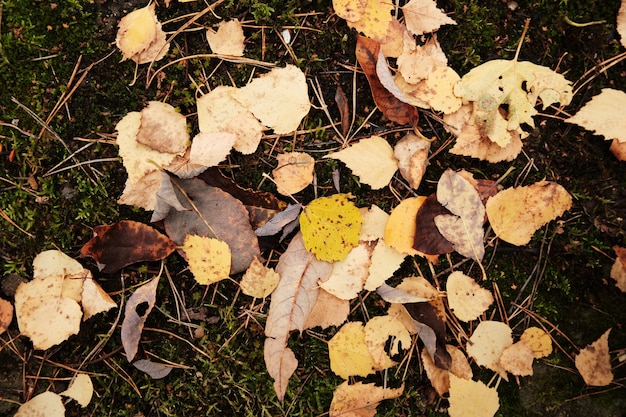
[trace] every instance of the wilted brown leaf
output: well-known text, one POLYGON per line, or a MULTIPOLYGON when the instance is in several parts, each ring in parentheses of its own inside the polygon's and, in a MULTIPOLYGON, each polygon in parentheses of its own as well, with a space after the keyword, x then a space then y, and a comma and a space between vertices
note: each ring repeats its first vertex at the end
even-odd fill
POLYGON ((446 348, 446 324, 445 313, 442 302, 439 298, 429 302, 413 303, 404 304, 404 306, 414 320, 430 329, 435 334, 434 347, 432 340, 427 340, 429 337, 427 332, 421 331, 419 334, 436 366, 442 369, 449 369, 451 364, 451 357, 446 348))
POLYGON ((143 223, 127 220, 123 220, 112 225, 98 226, 94 227, 94 237, 87 242, 81 249, 81 257, 92 257, 96 262, 100 271, 107 273, 114 272, 128 265, 142 261, 152 261, 164 259, 176 249, 176 244, 167 237, 152 227, 143 223))
POLYGON ((626 292, 626 249, 616 245, 612 247, 617 256, 617 257, 611 269, 610 273, 610 277, 616 281, 616 285, 622 292, 626 292))
POLYGON ((449 210, 442 206, 437 199, 436 192, 425 199, 424 203, 419 208, 417 212, 415 233, 413 241, 413 248, 416 250, 426 254, 433 255, 446 254, 454 251, 453 245, 441 234, 434 221, 435 217, 444 214, 451 214, 449 210))
POLYGON ((154 306, 156 299, 156 292, 158 285, 159 277, 154 277, 136 290, 128 300, 125 309, 124 318, 121 328, 121 338, 125 353, 129 362, 133 361, 137 354, 142 331, 147 317, 154 306))
POLYGON ((13 317, 13 310, 14 312, 13 305, 8 301, 0 298, 0 334, 4 333, 7 329, 11 322, 13 317))
POLYGON ((608 340, 611 329, 608 329, 600 338, 580 351, 575 358, 575 365, 587 385, 592 386, 605 386, 609 384, 613 381, 613 374, 611 368, 608 340))
POLYGON ((342 132, 343 137, 346 137, 349 131, 351 122, 350 117, 350 111, 348 99, 345 93, 339 84, 337 84, 336 90, 334 98, 340 113, 340 117, 342 132))

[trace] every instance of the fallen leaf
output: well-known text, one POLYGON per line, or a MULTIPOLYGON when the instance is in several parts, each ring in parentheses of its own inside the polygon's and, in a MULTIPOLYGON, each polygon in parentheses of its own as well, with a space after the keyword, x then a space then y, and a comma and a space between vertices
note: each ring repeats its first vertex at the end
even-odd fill
POLYGON ((123 220, 114 224, 93 227, 94 235, 81 249, 81 257, 90 257, 95 260, 100 271, 104 273, 111 273, 119 270, 128 265, 143 261, 154 261, 163 259, 170 255, 176 248, 175 243, 166 236, 150 226, 139 222, 128 220, 123 220))
POLYGON ((404 390, 404 385, 398 388, 394 388, 378 386, 372 383, 366 384, 359 382, 350 385, 348 381, 345 381, 337 387, 333 395, 329 412, 329 417, 372 417, 376 415, 376 409, 380 402, 386 399, 391 399, 400 397, 404 390))
POLYGON ((463 104, 473 102, 472 122, 477 126, 481 133, 502 147, 507 146, 511 140, 510 131, 517 131, 523 139, 529 134, 520 127, 525 124, 531 127, 535 126, 533 118, 537 113, 535 106, 539 97, 545 109, 553 103, 568 105, 573 95, 571 83, 561 75, 545 67, 528 62, 501 60, 492 60, 479 65, 463 76, 460 82, 455 85, 454 93, 463 99, 463 104))
POLYGON ((420 338, 424 343, 432 359, 436 366, 442 369, 449 369, 451 364, 451 357, 446 348, 446 321, 444 307, 440 299, 436 298, 428 302, 414 303, 408 303, 403 305, 418 325, 418 333, 420 338))
POLYGON ((8 328, 13 318, 13 314, 14 310, 13 305, 8 301, 0 298, 0 334, 4 333, 8 328))
POLYGON ((145 322, 155 303, 159 278, 158 276, 151 279, 134 291, 126 304, 121 330, 121 339, 128 362, 132 362, 138 352, 141 335, 145 322))
POLYGON ((279 274, 272 269, 265 266, 255 257, 240 281, 240 286, 243 293, 250 296, 263 299, 273 292, 279 282, 280 278, 279 274))
POLYGON ((621 142, 617 139, 613 139, 610 146, 609 150, 611 151, 617 160, 621 161, 626 161, 626 142, 621 142))
POLYGON ((384 300, 390 303, 397 303, 401 304, 421 302, 427 302, 432 300, 432 298, 414 294, 408 292, 401 289, 392 287, 386 284, 383 284, 376 289, 377 294, 384 300))
POLYGON ((119 204, 123 204, 130 205, 148 210, 154 210, 156 205, 157 195, 162 183, 162 171, 155 170, 146 174, 138 180, 133 182, 129 177, 126 182, 123 192, 117 202, 119 204))
POLYGON ((436 31, 444 24, 456 25, 455 21, 447 16, 443 11, 437 8, 437 3, 433 0, 411 0, 405 5, 401 7, 403 12, 408 30, 415 35, 419 35, 436 31))
MULTIPOLYGON (((406 38, 403 43, 403 52, 397 59, 398 72, 407 84, 415 84, 428 78, 429 74, 436 68, 440 66, 447 66, 447 58, 438 41, 436 35, 434 35, 423 44, 417 44, 415 39, 411 36, 406 38)), ((410 6, 410 3, 404 7, 410 6)))
POLYGON ((235 56, 242 56, 245 48, 244 42, 245 38, 241 24, 237 19, 229 21, 223 21, 218 24, 218 30, 216 31, 209 29, 206 33, 207 40, 213 53, 217 54, 235 56))
POLYGON ((340 151, 328 154, 323 158, 330 158, 340 160, 358 176, 361 182, 371 186, 374 189, 380 189, 388 185, 391 179, 398 168, 398 162, 394 156, 393 149, 386 140, 378 136, 371 136, 356 143, 340 151))
POLYGON ((209 133, 205 133, 201 132, 193 138, 191 145, 189 159, 189 163, 193 165, 202 165, 208 167, 215 166, 226 159, 234 145, 237 137, 234 133, 227 132, 209 133))
POLYGON ((405 258, 405 255, 390 247, 386 244, 384 240, 379 239, 375 244, 370 256, 370 260, 367 277, 364 284, 364 289, 368 291, 374 291, 393 275, 400 267, 405 258))
POLYGON ((408 183, 411 188, 418 189, 428 164, 428 156, 430 148, 430 142, 411 133, 409 133, 394 145, 393 155, 398 162, 398 168, 402 176, 408 183))
POLYGON ((170 210, 164 221, 165 229, 169 237, 178 245, 182 245, 184 240, 187 235, 205 236, 218 239, 227 243, 231 252, 231 274, 245 271, 255 257, 260 254, 257 238, 250 225, 248 212, 241 202, 222 190, 208 185, 200 179, 191 179, 187 180, 175 180, 174 189, 178 201, 186 210, 170 210))
POLYGON ((507 380, 506 370, 500 364, 499 360, 502 353, 507 347, 513 344, 512 333, 510 327, 506 324, 498 321, 484 320, 479 323, 469 340, 466 349, 468 355, 475 359, 477 364, 488 368, 496 372, 503 378, 507 380))
POLYGON ((265 74, 255 79, 246 86, 231 91, 232 96, 259 119, 264 125, 273 130, 277 134, 287 134, 297 129, 304 117, 308 114, 310 107, 307 82, 304 73, 297 67, 290 64, 283 68, 276 68, 265 74))
POLYGON ((157 101, 150 101, 146 107, 140 111, 141 116, 140 127, 137 133, 136 139, 137 143, 144 145, 160 153, 177 154, 183 154, 189 145, 189 134, 187 130, 186 117, 179 113, 169 104, 157 101))
POLYGON ((446 288, 448 303, 451 310, 457 318, 464 322, 468 322, 476 319, 487 310, 494 300, 491 292, 483 288, 470 277, 459 271, 455 271, 448 276, 446 288))
POLYGON ((415 232, 413 237, 412 248, 425 254, 432 255, 446 254, 454 251, 454 245, 444 237, 439 230, 434 220, 437 216, 445 214, 451 214, 450 211, 441 205, 437 198, 437 194, 433 193, 425 199, 417 211, 415 218, 415 232))
POLYGON ((413 246, 416 227, 414 219, 420 207, 425 201, 427 197, 411 197, 403 200, 391 212, 386 226, 384 239, 387 244, 399 252, 406 255, 417 255, 421 253, 412 248, 413 246))
POLYGON ((75 377, 71 382, 67 390, 63 391, 60 395, 66 396, 71 398, 77 401, 79 405, 83 408, 87 406, 90 402, 93 394, 93 384, 89 375, 84 373, 78 373, 75 377))
POLYGON ((616 285, 622 292, 626 292, 626 249, 616 245, 612 247, 617 256, 615 261, 611 269, 610 273, 610 277, 616 281, 616 285))
POLYGON ((231 267, 231 252, 227 243, 218 239, 210 238, 205 236, 187 235, 184 240, 182 248, 185 254, 189 265, 189 269, 192 273, 195 279, 199 284, 206 285, 217 282, 223 279, 228 278, 231 267))
POLYGON ((480 381, 476 381, 459 378, 454 375, 450 375, 450 395, 449 400, 450 404, 448 411, 450 417, 493 417, 499 408, 499 398, 496 388, 490 388, 480 381))
POLYGON ((380 44, 374 40, 357 34, 356 57, 368 80, 373 97, 377 107, 387 119, 399 124, 406 124, 417 125, 418 119, 418 114, 417 109, 413 106, 400 100, 383 86, 377 74, 377 65, 380 48, 380 44))
POLYGON ((437 200, 452 214, 441 214, 434 218, 435 224, 445 239, 452 243, 455 251, 462 255, 481 262, 484 255, 484 232, 482 227, 485 214, 485 208, 478 193, 471 183, 454 171, 448 169, 442 174, 437 187, 437 200))
POLYGON ((309 154, 298 152, 292 152, 288 153, 280 154, 276 156, 278 167, 271 171, 277 186, 277 191, 282 194, 287 196, 301 191, 313 182, 315 160, 309 154))
POLYGON ((375 370, 383 370, 391 367, 397 364, 392 358, 400 353, 400 349, 408 350, 411 345, 411 337, 408 331, 402 323, 393 316, 386 315, 373 317, 365 324, 365 342, 375 363, 375 370), (388 343, 391 338, 391 342, 388 343))
POLYGON ((394 3, 383 0, 333 0, 333 8, 338 16, 346 20, 349 27, 353 28, 369 37, 381 42, 386 39, 393 17, 391 13, 394 7, 394 3))
POLYGON ((166 36, 161 27, 161 23, 157 19, 155 12, 155 3, 151 3, 146 7, 133 11, 122 18, 118 24, 118 29, 116 37, 116 44, 124 56, 122 60, 130 59, 134 61, 138 64, 146 63, 162 59, 169 50, 169 44, 166 43, 166 36))
POLYGON ((626 46, 626 3, 622 0, 620 8, 617 15, 616 24, 616 29, 620 37, 620 42, 622 46, 626 46))
POLYGON ((522 340, 520 340, 504 349, 500 357, 499 361, 504 370, 514 375, 521 376, 528 376, 533 375, 533 370, 532 365, 534 358, 533 350, 529 344, 522 340))
POLYGON ((64 417, 66 410, 61 397, 57 394, 50 391, 46 391, 33 397, 28 401, 19 407, 14 417, 38 417, 42 416, 49 417, 64 417))
POLYGON ((265 236, 272 236, 282 231, 281 242, 286 237, 289 232, 293 231, 298 224, 298 219, 303 206, 299 203, 295 204, 289 204, 287 208, 274 216, 262 226, 255 230, 255 234, 260 237, 265 236))
POLYGON ((368 208, 359 208, 363 222, 360 233, 359 240, 362 241, 372 242, 384 238, 385 228, 389 218, 389 214, 376 205, 373 205, 368 208))
POLYGON ((624 91, 607 88, 603 88, 601 93, 595 96, 588 102, 573 116, 564 121, 575 124, 595 133, 595 134, 604 136, 606 140, 616 139, 621 143, 626 142, 626 121, 620 117, 616 117, 615 109, 623 109, 626 104, 626 94, 624 91))
POLYGON ((84 321, 97 314, 108 311, 113 308, 117 307, 117 305, 113 300, 99 285, 99 284, 90 277, 84 279, 81 302, 83 310, 83 321, 84 321))
POLYGON ((437 367, 426 350, 422 348, 421 356, 425 371, 433 387, 440 396, 444 396, 450 390, 450 380, 449 375, 451 373, 460 378, 471 380, 473 374, 467 359, 461 350, 451 345, 446 345, 446 349, 452 358, 449 371, 437 367))
POLYGON ((607 329, 597 340, 580 351, 575 357, 575 365, 587 385, 592 386, 605 386, 610 384, 613 380, 613 374, 611 368, 608 340, 611 329, 607 329))
POLYGON ((345 93, 339 84, 337 84, 336 90, 334 98, 336 104, 339 110, 342 130, 342 136, 345 138, 348 134, 350 127, 351 122, 350 117, 350 109, 348 99, 345 93))
POLYGON ((534 357, 538 359, 550 355, 552 352, 552 341, 549 334, 543 330, 539 328, 535 327, 527 327, 520 337, 520 340, 528 344, 531 348, 533 352, 534 357))
POLYGON ((341 299, 350 300, 354 298, 363 290, 364 284, 368 276, 368 272, 370 264, 370 258, 371 254, 370 249, 366 244, 360 244, 349 251, 344 259, 334 262, 332 266, 332 271, 329 277, 325 281, 319 280, 319 287, 341 299))
POLYGON ((288 382, 298 363, 292 350, 286 346, 291 330, 303 330, 306 321, 317 299, 319 289, 317 285, 318 279, 326 277, 330 272, 332 266, 328 263, 317 259, 305 249, 304 243, 301 234, 297 234, 290 243, 286 251, 282 254, 276 267, 276 271, 280 276, 279 284, 272 294, 271 301, 265 327, 265 335, 264 356, 269 375, 274 379, 274 387, 279 401, 284 398, 288 382))
POLYGON ((306 320, 304 328, 308 329, 319 326, 323 329, 325 329, 331 326, 339 326, 347 320, 350 310, 350 300, 343 300, 321 289, 318 294, 318 296, 314 306, 306 320))
POLYGON ((541 181, 531 185, 506 189, 501 191, 487 201, 486 210, 489 221, 495 233, 500 239, 517 246, 525 245, 529 242, 536 230, 550 221, 560 216, 572 206, 572 197, 563 187, 556 183, 547 181, 541 181))
POLYGON ((154 379, 160 379, 166 377, 174 367, 160 363, 156 363, 146 359, 138 359, 140 360, 135 360, 132 364, 138 369, 147 374, 154 379))
POLYGON ((300 216, 300 224, 304 242, 307 250, 315 254, 318 259, 331 262, 344 259, 352 249, 357 246, 362 223, 362 219, 358 209, 350 200, 351 194, 336 194, 330 197, 322 197, 314 200, 306 206, 300 216))
POLYGON ((361 322, 348 322, 342 326, 339 330, 328 342, 328 347, 331 370, 337 375, 347 380, 350 376, 366 376, 375 372, 376 368, 376 363, 366 343, 366 335, 365 328, 361 322))

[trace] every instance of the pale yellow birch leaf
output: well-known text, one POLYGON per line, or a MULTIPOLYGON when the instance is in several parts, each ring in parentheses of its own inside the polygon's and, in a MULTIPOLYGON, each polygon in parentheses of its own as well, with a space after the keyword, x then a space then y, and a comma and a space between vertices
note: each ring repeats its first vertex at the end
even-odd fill
POLYGON ((459 378, 450 373, 450 395, 449 400, 450 404, 448 411, 450 417, 493 417, 499 408, 499 398, 496 388, 490 388, 480 381, 476 381, 459 378))
POLYGON ((217 32, 209 29, 206 34, 209 45, 213 53, 217 54, 235 56, 243 56, 245 47, 244 43, 245 39, 241 23, 237 19, 229 21, 223 21, 219 23, 217 32))
POLYGON ((437 8, 437 3, 433 0, 411 0, 406 5, 401 8, 404 14, 407 27, 409 31, 418 36, 427 33, 433 32, 439 29, 442 25, 447 24, 456 25, 455 21, 449 17, 441 10, 437 8))
POLYGON ((373 383, 366 384, 359 382, 351 384, 347 381, 345 381, 335 389, 331 403, 329 413, 329 417, 374 417, 376 414, 376 409, 380 402, 386 399, 393 399, 401 396, 404 390, 404 385, 398 388, 393 388, 378 386, 373 383))
POLYGON ((608 339, 611 329, 608 329, 600 338, 580 351, 575 357, 575 365, 587 385, 592 386, 605 386, 610 384, 613 380, 613 374, 611 368, 608 339))
POLYGON ((626 106, 626 93, 620 90, 604 88, 601 93, 595 96, 588 102, 573 116, 564 121, 575 124, 598 135, 604 136, 606 140, 616 139, 622 143, 626 142, 626 119, 623 115, 623 110, 626 106))

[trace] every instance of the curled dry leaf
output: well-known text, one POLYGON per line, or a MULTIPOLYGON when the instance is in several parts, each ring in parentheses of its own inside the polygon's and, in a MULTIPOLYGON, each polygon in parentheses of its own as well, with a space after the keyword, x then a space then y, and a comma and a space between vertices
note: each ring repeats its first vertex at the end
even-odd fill
POLYGON ((448 303, 454 315, 462 321, 467 322, 476 319, 487 310, 494 300, 491 292, 477 284, 472 278, 459 271, 456 271, 448 276, 446 288, 448 303))
POLYGON ((309 154, 298 152, 291 152, 277 155, 277 160, 278 166, 272 172, 275 181, 277 186, 277 191, 284 195, 290 195, 301 191, 313 182, 315 160, 309 154))
POLYGON ((626 142, 626 118, 616 116, 615 109, 623 109, 626 105, 626 94, 624 91, 607 88, 603 88, 601 93, 595 96, 587 103, 573 116, 564 121, 575 124, 595 133, 595 134, 604 136, 606 140, 616 139, 622 143, 626 142))
POLYGON ((611 269, 610 273, 610 277, 616 281, 616 285, 622 292, 626 292, 626 248, 623 248, 616 245, 612 247, 617 256, 617 257, 611 269))
POLYGON ((154 306, 156 299, 156 292, 158 285, 159 277, 154 277, 136 290, 128 300, 125 309, 124 318, 121 329, 121 339, 128 361, 132 362, 137 354, 142 331, 147 317, 154 306))
POLYGON ((380 189, 388 185, 391 179, 398 168, 398 162, 394 156, 393 149, 386 140, 378 136, 372 136, 369 138, 363 139, 343 150, 326 155, 324 158, 331 158, 340 160, 358 176, 361 182, 371 186, 374 189, 380 189))
POLYGON ((361 322, 348 322, 342 326, 339 330, 328 342, 328 346, 331 370, 337 375, 347 380, 350 376, 366 376, 375 372, 377 368, 376 363, 366 343, 366 333, 365 328, 361 322))
POLYGON ((351 384, 347 381, 345 381, 337 387, 334 393, 329 412, 329 417, 349 417, 354 416, 371 417, 375 416, 377 407, 380 402, 386 399, 393 399, 401 396, 404 389, 404 385, 398 388, 391 388, 358 382, 351 384))
POLYGON ((443 303, 439 298, 436 298, 429 302, 409 303, 403 305, 414 320, 415 320, 419 336, 436 366, 442 369, 449 369, 451 364, 451 357, 446 348, 446 318, 443 303))
POLYGON ((547 181, 541 181, 528 186, 505 189, 489 199, 486 205, 486 211, 491 225, 496 235, 501 239, 509 243, 520 246, 528 243, 537 229, 552 220, 560 216, 572 206, 572 197, 563 187, 556 183, 547 181))
POLYGON ((111 273, 119 270, 128 265, 142 261, 154 261, 163 259, 170 255, 176 248, 175 243, 166 236, 150 226, 142 223, 129 220, 123 220, 113 224, 94 227, 94 237, 83 246, 80 253, 82 257, 90 257, 95 260, 100 271, 104 273, 111 273))
POLYGON ((244 43, 245 39, 241 23, 237 19, 229 21, 223 21, 218 24, 218 29, 216 32, 210 29, 206 33, 208 43, 213 53, 218 54, 234 56, 243 56, 245 47, 244 43))
POLYGON ((575 365, 587 385, 592 386, 605 386, 610 384, 613 380, 613 374, 611 368, 608 341, 609 334, 612 329, 608 329, 600 338, 580 351, 575 357, 575 365))
POLYGON ((448 410, 450 417, 493 417, 499 408, 499 398, 496 388, 490 388, 480 381, 476 381, 459 378, 454 375, 450 375, 450 399, 449 397, 450 406, 448 410))
POLYGON ((280 276, 279 284, 272 294, 265 330, 266 338, 264 348, 264 356, 269 375, 274 379, 274 388, 280 401, 284 398, 289 379, 299 364, 292 350, 287 347, 287 343, 291 330, 303 330, 307 319, 317 299, 319 289, 317 285, 318 279, 326 277, 330 273, 331 265, 318 259, 306 250, 301 234, 297 234, 290 243, 286 251, 282 254, 276 267, 276 271, 280 276))
POLYGON ((380 44, 374 40, 357 34, 357 40, 356 53, 357 59, 367 78, 370 86, 375 103, 384 116, 390 120, 399 124, 406 124, 417 125, 418 117, 417 109, 413 106, 402 101, 395 96, 386 88, 382 84, 377 73, 377 65, 380 48, 380 44))
POLYGON ((134 61, 138 64, 146 63, 162 59, 169 49, 169 44, 166 43, 166 36, 161 27, 161 23, 157 19, 155 12, 155 3, 152 3, 145 7, 134 11, 125 16, 120 20, 116 38, 116 44, 123 55, 123 60, 130 59, 134 61))
POLYGON ((403 12, 408 30, 415 35, 420 35, 438 30, 440 26, 448 24, 452 25, 456 25, 455 21, 449 17, 441 10, 437 8, 437 3, 433 0, 411 0, 401 8, 403 12))
POLYGON ((509 326, 504 323, 496 321, 485 320, 479 323, 469 340, 466 351, 468 355, 475 359, 477 364, 488 368, 498 373, 502 377, 507 380, 506 370, 502 366, 499 361, 503 351, 509 346, 513 344, 512 332, 509 326))

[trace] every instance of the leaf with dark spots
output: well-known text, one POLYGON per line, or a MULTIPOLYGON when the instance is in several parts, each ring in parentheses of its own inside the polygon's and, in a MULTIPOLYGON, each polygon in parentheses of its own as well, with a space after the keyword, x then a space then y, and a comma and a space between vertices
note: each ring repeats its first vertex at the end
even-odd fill
POLYGON ((417 125, 418 119, 418 113, 415 107, 398 99, 388 90, 382 84, 377 74, 376 67, 380 45, 377 41, 360 35, 357 35, 356 57, 368 80, 373 98, 377 106, 384 116, 395 123, 417 125))
POLYGON ((416 216, 416 231, 415 231, 413 248, 423 253, 433 255, 446 254, 454 251, 454 247, 439 231, 434 221, 435 217, 442 214, 450 214, 450 211, 438 202, 435 192, 428 197, 420 207, 416 216))
POLYGON ((446 370, 450 368, 452 359, 446 348, 446 330, 445 315, 441 301, 437 299, 429 302, 410 303, 404 304, 404 306, 413 319, 419 323, 431 329, 435 337, 435 349, 433 353, 432 348, 432 340, 429 340, 429 332, 420 331, 419 334, 436 366, 446 370))
POLYGON ((100 271, 106 273, 111 273, 131 264, 143 261, 154 261, 164 259, 176 249, 175 243, 166 236, 149 225, 129 220, 124 220, 110 225, 96 226, 94 230, 94 237, 83 246, 80 253, 82 257, 90 257, 95 260, 100 271))

